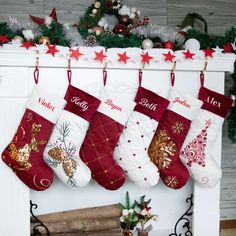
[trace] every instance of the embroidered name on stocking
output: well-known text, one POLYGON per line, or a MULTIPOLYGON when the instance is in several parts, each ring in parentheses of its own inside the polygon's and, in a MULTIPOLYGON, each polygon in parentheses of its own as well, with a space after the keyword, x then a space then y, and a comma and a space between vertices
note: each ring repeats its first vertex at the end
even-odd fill
POLYGON ((82 99, 78 97, 74 97, 69 100, 78 106, 82 108, 82 111, 84 111, 88 110, 88 103, 87 102, 82 100, 82 99))
POLYGON ((138 104, 143 106, 151 110, 156 111, 157 107, 157 104, 149 102, 148 99, 144 98, 142 98, 140 102, 138 104))
POLYGON ((221 108, 221 102, 218 101, 213 97, 208 96, 204 101, 205 102, 206 102, 214 106, 216 106, 220 108, 221 108))
POLYGON ((180 97, 176 97, 173 101, 173 103, 178 103, 188 108, 192 108, 191 107, 187 102, 186 100, 181 100, 181 98, 180 97))
POLYGON ((112 110, 114 109, 120 111, 121 113, 122 109, 122 108, 117 105, 115 105, 111 99, 107 99, 104 103, 108 105, 109 105, 112 110))
POLYGON ((38 102, 39 103, 43 106, 52 111, 54 111, 55 107, 53 105, 52 106, 50 102, 48 102, 43 98, 39 97, 38 102))

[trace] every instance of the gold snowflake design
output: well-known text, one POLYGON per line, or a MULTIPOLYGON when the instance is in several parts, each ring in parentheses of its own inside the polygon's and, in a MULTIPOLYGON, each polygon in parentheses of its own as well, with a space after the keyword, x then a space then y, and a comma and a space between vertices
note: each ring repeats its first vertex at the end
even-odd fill
POLYGON ((183 132, 184 128, 184 126, 182 122, 175 122, 171 127, 173 133, 176 134, 181 134, 183 132))
POLYGON ((164 182, 167 186, 172 188, 175 189, 179 183, 176 176, 167 176, 164 180, 164 182))
POLYGON ((164 169, 169 167, 172 161, 172 157, 176 152, 177 150, 176 145, 172 140, 171 142, 170 138, 165 130, 159 130, 159 132, 154 137, 151 143, 149 148, 148 153, 152 161, 157 165, 159 169, 164 169))

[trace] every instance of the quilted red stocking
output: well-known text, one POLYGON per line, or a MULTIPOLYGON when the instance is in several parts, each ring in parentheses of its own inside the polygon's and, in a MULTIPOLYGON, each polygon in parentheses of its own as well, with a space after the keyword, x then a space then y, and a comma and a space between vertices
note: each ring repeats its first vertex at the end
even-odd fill
POLYGON ((113 154, 114 150, 124 126, 134 108, 135 104, 134 102, 129 100, 121 95, 116 93, 105 88, 101 99, 101 103, 91 122, 90 127, 87 132, 85 139, 80 150, 80 157, 90 169, 92 173, 94 179, 102 186, 107 189, 111 190, 115 190, 119 188, 123 185, 125 181, 125 177, 124 172, 120 166, 114 161, 113 154))

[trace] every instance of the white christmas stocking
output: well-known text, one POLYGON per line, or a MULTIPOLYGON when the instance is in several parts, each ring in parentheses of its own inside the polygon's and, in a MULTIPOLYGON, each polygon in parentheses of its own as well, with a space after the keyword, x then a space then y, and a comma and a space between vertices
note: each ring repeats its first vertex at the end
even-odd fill
POLYGON ((151 187, 157 184, 159 179, 159 171, 155 164, 151 161, 147 153, 148 147, 156 130, 158 123, 167 107, 170 102, 166 99, 159 96, 153 92, 144 88, 139 87, 135 100, 137 104, 126 125, 121 135, 118 143, 115 150, 114 155, 115 159, 118 163, 125 171, 126 175, 137 185, 141 187, 151 187))
POLYGON ((202 87, 199 92, 199 99, 204 102, 202 108, 196 117, 192 122, 190 130, 182 147, 181 154, 180 156, 182 161, 188 169, 193 179, 203 186, 206 187, 212 187, 216 185, 220 181, 222 173, 220 166, 216 163, 212 157, 212 150, 217 137, 223 123, 225 117, 232 104, 232 100, 228 97, 222 94, 215 92, 204 87, 202 87))
POLYGON ((58 121, 55 126, 47 146, 44 152, 44 159, 47 164, 52 168, 60 180, 74 189, 78 189, 78 187, 82 187, 88 184, 91 178, 91 173, 89 169, 80 159, 79 155, 79 151, 89 125, 89 123, 98 107, 100 103, 100 100, 85 92, 69 84, 65 97, 67 104, 58 121))

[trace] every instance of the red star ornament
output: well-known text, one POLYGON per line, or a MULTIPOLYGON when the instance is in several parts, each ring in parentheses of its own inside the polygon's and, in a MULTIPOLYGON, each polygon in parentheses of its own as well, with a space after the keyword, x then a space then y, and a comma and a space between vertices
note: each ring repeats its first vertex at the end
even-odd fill
POLYGON ((72 49, 70 49, 71 55, 70 53, 70 58, 75 58, 78 62, 78 58, 83 55, 85 54, 80 53, 79 48, 75 49, 70 48, 72 49))
POLYGON ((103 60, 107 57, 104 53, 103 55, 103 50, 99 51, 101 52, 95 52, 95 56, 94 61, 96 61, 96 60, 101 62, 102 64, 103 60))
POLYGON ((56 45, 55 44, 53 45, 47 45, 48 49, 46 53, 46 54, 50 54, 54 57, 57 52, 58 52, 60 51, 56 49, 56 45))
POLYGON ((223 46, 224 48, 224 53, 231 53, 232 51, 231 43, 229 42, 223 46))
POLYGON ((123 54, 119 53, 118 54, 119 57, 118 62, 124 62, 122 63, 126 64, 128 59, 129 59, 131 58, 127 56, 125 51, 123 54))
MULTIPOLYGON (((45 19, 43 18, 38 17, 30 15, 31 18, 36 24, 41 25, 45 23, 45 19)), ((49 16, 52 17, 53 20, 57 22, 57 15, 56 10, 57 9, 53 8, 49 16)))
POLYGON ((145 63, 150 64, 150 60, 154 58, 150 56, 148 52, 144 53, 146 54, 140 54, 142 58, 141 63, 145 63))
POLYGON ((25 43, 24 41, 20 47, 25 48, 28 50, 30 47, 35 47, 35 44, 31 43, 33 42, 27 41, 25 43))
POLYGON ((185 55, 185 59, 193 59, 193 57, 195 54, 190 52, 189 48, 186 52, 181 52, 185 55))
POLYGON ((163 54, 165 57, 165 61, 168 61, 173 62, 173 60, 175 57, 175 55, 171 54, 170 50, 167 54, 163 53, 163 54))
POLYGON ((8 43, 9 41, 8 36, 6 35, 0 35, 0 43, 1 47, 4 43, 8 43))
POLYGON ((207 49, 203 50, 205 54, 205 57, 209 57, 208 56, 213 58, 213 54, 214 50, 212 50, 212 49, 208 47, 207 49))

